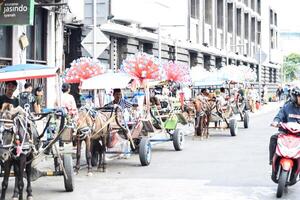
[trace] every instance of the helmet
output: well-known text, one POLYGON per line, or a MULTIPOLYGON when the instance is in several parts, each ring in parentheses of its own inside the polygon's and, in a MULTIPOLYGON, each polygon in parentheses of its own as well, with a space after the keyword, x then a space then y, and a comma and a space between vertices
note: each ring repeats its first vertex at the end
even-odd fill
POLYGON ((297 96, 300 96, 300 88, 297 86, 293 88, 290 93, 291 94, 291 98, 292 102, 297 103, 297 96))

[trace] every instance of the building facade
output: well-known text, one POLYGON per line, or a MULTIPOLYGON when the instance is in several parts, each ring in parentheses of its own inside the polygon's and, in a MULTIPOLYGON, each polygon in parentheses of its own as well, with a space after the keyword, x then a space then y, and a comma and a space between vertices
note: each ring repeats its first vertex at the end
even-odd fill
MULTIPOLYGON (((271 0, 160 0, 162 1, 148 0, 143 1, 135 0, 97 0, 97 24, 100 28, 107 36, 111 40, 111 44, 99 58, 108 68, 114 69, 118 68, 127 55, 141 51, 161 57, 162 61, 172 60, 176 60, 187 63, 192 67, 199 66, 209 70, 213 68, 220 68, 226 65, 245 65, 250 67, 255 70, 261 79, 261 83, 266 83, 271 85, 280 82, 280 67, 281 59, 278 48, 278 35, 277 14, 275 9, 271 7, 271 0), (261 64, 261 71, 259 72, 259 64, 261 64)), ((85 19, 83 31, 83 37, 88 33, 93 22, 92 10, 93 4, 93 0, 85 0, 85 19)), ((82 55, 88 55, 84 50, 82 55)))
MULTIPOLYGON (((71 32, 69 27, 76 28, 83 22, 83 10, 84 4, 83 0, 78 0, 74 5, 74 1, 60 0, 62 1, 52 0, 36 0, 34 3, 34 16, 33 25, 18 25, 14 24, 8 25, 4 25, 0 20, 0 67, 10 65, 30 63, 47 65, 61 68, 61 72, 64 68, 66 60, 73 55, 66 50, 67 39, 66 35, 71 32), (20 38, 25 36, 28 41, 28 46, 24 47, 20 46, 20 38), (81 4, 81 9, 77 10, 76 7, 81 4)), ((45 90, 45 104, 48 106, 53 107, 57 97, 55 94, 60 90, 57 78, 49 78, 47 79, 34 80, 34 85, 43 85, 45 90)), ((80 31, 79 40, 80 45, 81 33, 81 28, 79 28, 80 31)), ((19 83, 21 91, 23 85, 19 83)), ((79 50, 81 52, 80 47, 79 50)))

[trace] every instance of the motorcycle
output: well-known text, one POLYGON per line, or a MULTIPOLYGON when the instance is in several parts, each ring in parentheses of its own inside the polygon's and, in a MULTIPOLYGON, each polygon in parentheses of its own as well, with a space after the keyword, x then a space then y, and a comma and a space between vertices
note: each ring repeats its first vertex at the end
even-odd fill
POLYGON ((274 182, 278 184, 276 196, 281 199, 284 191, 287 191, 287 187, 295 184, 299 181, 300 163, 300 124, 295 122, 290 122, 288 123, 280 123, 279 126, 283 129, 285 133, 281 133, 278 135, 278 139, 276 148, 276 152, 273 157, 272 168, 272 175, 271 177, 274 182))

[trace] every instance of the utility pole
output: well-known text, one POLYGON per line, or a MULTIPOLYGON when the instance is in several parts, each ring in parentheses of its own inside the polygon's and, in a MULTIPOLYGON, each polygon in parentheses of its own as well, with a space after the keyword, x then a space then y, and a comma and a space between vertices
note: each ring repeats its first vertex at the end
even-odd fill
POLYGON ((96 8, 97 4, 97 0, 93 0, 93 58, 94 60, 98 59, 96 57, 96 35, 95 33, 97 24, 96 22, 97 18, 96 14, 97 16, 96 8))

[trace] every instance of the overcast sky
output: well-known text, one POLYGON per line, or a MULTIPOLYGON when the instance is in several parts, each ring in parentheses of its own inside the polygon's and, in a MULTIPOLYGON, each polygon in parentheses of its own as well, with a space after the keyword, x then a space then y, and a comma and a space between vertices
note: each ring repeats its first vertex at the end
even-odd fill
POLYGON ((274 4, 274 7, 278 13, 278 18, 279 28, 282 29, 291 29, 296 30, 294 29, 300 30, 300 0, 270 0, 272 7, 274 4))

